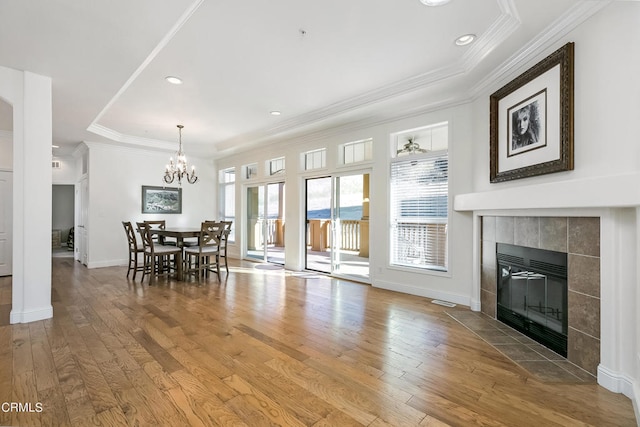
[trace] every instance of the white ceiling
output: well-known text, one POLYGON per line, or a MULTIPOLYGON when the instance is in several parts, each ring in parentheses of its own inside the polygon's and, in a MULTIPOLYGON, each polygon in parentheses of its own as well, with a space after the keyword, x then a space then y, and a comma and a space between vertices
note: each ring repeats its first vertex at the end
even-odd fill
MULTIPOLYGON (((83 141, 106 141, 175 150, 178 124, 183 124, 184 149, 191 154, 222 156, 249 146, 333 126, 343 127, 391 116, 401 111, 426 109, 471 99, 490 81, 539 48, 549 46, 575 26, 610 2, 606 0, 454 0, 442 7, 426 7, 418 0, 135 0, 83 1, 73 0, 1 0, 0 5, 0 65, 53 77, 53 143, 69 148, 83 141), (469 32, 479 36, 474 44, 458 48, 453 39, 469 32), (182 77, 183 85, 169 85, 163 78, 170 75, 182 77), (271 110, 283 111, 278 117, 268 114, 271 110)), ((0 129, 11 130, 10 108, 0 102, 0 129)))

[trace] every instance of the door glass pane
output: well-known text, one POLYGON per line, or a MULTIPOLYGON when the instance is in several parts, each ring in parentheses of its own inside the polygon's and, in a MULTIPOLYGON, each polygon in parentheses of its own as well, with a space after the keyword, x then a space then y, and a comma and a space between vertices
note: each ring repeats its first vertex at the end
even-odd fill
POLYGON ((331 225, 330 227, 331 211, 331 188, 332 186, 331 177, 325 177, 321 178, 306 179, 306 269, 324 272, 331 273, 331 261, 329 248, 331 225))
POLYGON ((335 244, 332 248, 333 272, 338 275, 344 275, 362 278, 369 278, 369 261, 368 257, 369 247, 369 174, 359 174, 357 175, 335 177, 334 231, 334 240, 335 244))
POLYGON ((255 187, 248 187, 247 192, 247 256, 253 258, 264 259, 264 243, 263 232, 265 215, 264 214, 264 186, 257 186, 255 187))
POLYGON ((369 281, 369 173, 345 176, 316 178, 306 180, 306 269, 355 278, 365 281, 369 281))
POLYGON ((284 241, 285 221, 284 208, 285 204, 284 197, 284 183, 274 183, 267 185, 266 209, 267 213, 266 218, 265 236, 267 255, 267 261, 273 263, 284 264, 284 241))

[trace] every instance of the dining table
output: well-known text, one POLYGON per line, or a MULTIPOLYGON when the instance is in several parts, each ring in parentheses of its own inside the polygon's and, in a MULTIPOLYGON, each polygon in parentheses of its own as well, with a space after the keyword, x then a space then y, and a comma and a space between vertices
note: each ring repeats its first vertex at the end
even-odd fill
POLYGON ((184 239, 187 238, 199 237, 201 232, 201 227, 171 227, 169 228, 152 230, 153 233, 159 236, 166 237, 170 237, 175 238, 177 242, 177 246, 182 247, 184 246, 184 239))

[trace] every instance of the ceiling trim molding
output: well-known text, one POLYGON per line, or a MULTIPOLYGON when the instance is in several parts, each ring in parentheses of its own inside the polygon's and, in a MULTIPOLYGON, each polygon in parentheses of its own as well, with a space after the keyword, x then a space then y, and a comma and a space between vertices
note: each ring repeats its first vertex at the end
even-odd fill
POLYGON ((165 151, 177 151, 177 146, 175 142, 169 142, 161 140, 138 137, 120 133, 101 125, 92 124, 89 130, 95 134, 109 139, 115 142, 129 145, 155 149, 165 151))
POLYGON ((238 144, 233 144, 231 148, 219 150, 214 157, 215 160, 222 159, 238 154, 250 148, 263 148, 280 143, 288 145, 313 142, 350 132, 382 125, 401 120, 410 118, 429 113, 470 103, 472 100, 466 97, 454 97, 413 108, 407 109, 395 114, 382 117, 374 117, 334 126, 327 128, 305 132, 301 131, 297 133, 287 135, 279 134, 274 134, 258 139, 254 139, 248 144, 242 144, 241 148, 237 149, 238 144))
POLYGON ((472 48, 457 62, 448 66, 404 79, 368 92, 292 118, 275 126, 240 135, 223 142, 227 144, 235 144, 242 141, 260 139, 296 128, 307 126, 327 118, 353 111, 363 107, 377 103, 425 88, 443 80, 449 79, 472 70, 497 46, 510 36, 519 27, 521 23, 517 9, 513 0, 496 0, 498 4, 501 14, 485 33, 481 35, 472 48))
POLYGON ((462 58, 462 67, 466 73, 472 70, 492 51, 516 31, 521 24, 520 18, 513 0, 497 0, 500 9, 502 13, 498 19, 490 26, 486 33, 480 36, 462 58))
MULTIPOLYGON (((276 125, 243 134, 221 141, 218 147, 200 151, 214 158, 222 158, 233 154, 240 144, 245 149, 261 144, 302 137, 314 139, 327 137, 333 134, 389 122, 460 104, 475 99, 498 84, 516 74, 524 65, 614 0, 583 0, 567 11, 526 45, 462 96, 443 100, 389 116, 364 119, 316 131, 308 129, 329 118, 347 114, 354 111, 427 88, 437 83, 467 73, 477 67, 485 57, 518 29, 521 22, 514 0, 496 0, 501 14, 459 61, 438 69, 401 80, 280 122, 276 125)), ((117 142, 130 145, 170 151, 176 150, 171 143, 123 134, 96 123, 105 113, 194 13, 204 0, 196 0, 158 45, 95 119, 87 130, 117 142)))
POLYGON ((185 11, 162 39, 124 84, 94 119, 91 124, 87 129, 88 131, 93 132, 92 128, 93 128, 106 112, 120 97, 138 77, 151 62, 166 46, 173 38, 182 27, 202 4, 205 0, 195 0, 185 11))
POLYGON ((539 37, 533 39, 517 52, 509 58, 477 84, 470 89, 469 94, 473 100, 485 93, 494 90, 497 85, 502 81, 507 81, 513 79, 517 74, 521 72, 522 67, 542 52, 561 39, 589 18, 605 7, 610 4, 613 0, 585 0, 578 3, 541 32, 539 37))
MULTIPOLYGON (((252 141, 262 141, 320 122, 325 119, 347 113, 419 90, 467 72, 473 68, 500 43, 515 31, 521 23, 513 0, 497 0, 501 14, 470 50, 458 61, 448 66, 407 78, 365 93, 283 121, 276 125, 236 136, 221 142, 226 146, 252 141)), ((119 97, 168 42, 195 11, 204 0, 197 0, 172 29, 96 118, 87 130, 113 140, 146 146, 143 138, 123 135, 96 123, 102 116, 116 101, 119 97)), ((212 155, 217 151, 225 150, 211 150, 212 155)))
MULTIPOLYGON (((164 149, 156 147, 149 147, 118 142, 98 141, 82 141, 89 149, 94 148, 99 148, 118 151, 120 152, 139 153, 146 153, 155 152, 159 155, 164 155, 168 152, 173 152, 174 154, 177 150, 175 147, 171 150, 164 149)), ((189 158, 198 158, 200 156, 190 155, 189 158)))

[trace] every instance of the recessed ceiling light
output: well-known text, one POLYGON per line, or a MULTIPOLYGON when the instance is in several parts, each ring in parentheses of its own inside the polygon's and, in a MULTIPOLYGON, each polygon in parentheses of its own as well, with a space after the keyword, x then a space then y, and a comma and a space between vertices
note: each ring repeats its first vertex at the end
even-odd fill
POLYGON ((172 76, 168 76, 164 78, 166 79, 165 80, 172 84, 178 85, 183 83, 181 79, 178 77, 172 76))
POLYGON ((457 38, 454 43, 459 46, 463 46, 467 45, 471 43, 475 40, 476 36, 473 34, 467 34, 457 38))
POLYGON ((440 6, 445 4, 449 2, 451 0, 420 0, 421 2, 422 3, 427 6, 440 6))
POLYGON ((61 148, 57 145, 52 145, 52 148, 56 149, 54 148, 61 148))
POLYGON ((273 116, 277 116, 281 115, 281 112, 277 110, 272 110, 274 111, 270 111, 270 114, 273 116))

